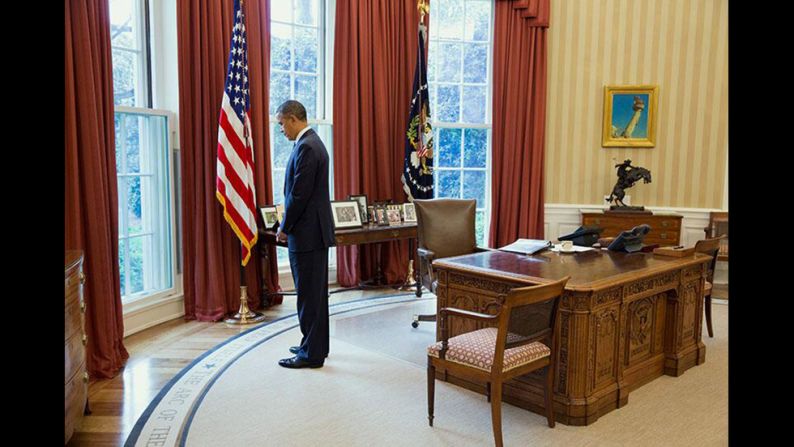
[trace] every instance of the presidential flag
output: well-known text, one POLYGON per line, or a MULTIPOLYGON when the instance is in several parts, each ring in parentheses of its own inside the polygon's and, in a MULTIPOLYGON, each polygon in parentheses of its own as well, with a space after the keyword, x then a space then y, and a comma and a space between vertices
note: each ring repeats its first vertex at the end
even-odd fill
POLYGON ((249 86, 245 21, 241 0, 234 0, 234 25, 232 34, 228 68, 219 122, 217 154, 217 169, 216 196, 222 205, 224 217, 241 242, 242 266, 246 265, 250 257, 252 248, 257 241, 258 233, 256 220, 255 191, 253 169, 253 152, 249 114, 249 86))
POLYGON ((401 178, 408 200, 433 198, 433 174, 432 169, 433 143, 432 128, 429 122, 430 118, 429 98, 426 68, 424 34, 425 26, 420 24, 417 55, 417 61, 414 78, 406 138, 403 174, 401 178))

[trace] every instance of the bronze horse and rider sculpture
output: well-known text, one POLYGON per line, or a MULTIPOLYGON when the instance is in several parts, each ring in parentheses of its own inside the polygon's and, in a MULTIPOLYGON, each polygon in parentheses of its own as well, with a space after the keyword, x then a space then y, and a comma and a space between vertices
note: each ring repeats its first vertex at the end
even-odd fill
POLYGON ((641 167, 637 167, 631 166, 631 160, 627 159, 621 164, 616 164, 618 179, 610 195, 606 201, 616 204, 609 209, 621 209, 630 210, 634 209, 641 210, 645 207, 631 207, 624 204, 622 200, 625 195, 625 190, 633 186, 637 182, 642 179, 644 183, 651 183, 651 173, 648 169, 641 167))

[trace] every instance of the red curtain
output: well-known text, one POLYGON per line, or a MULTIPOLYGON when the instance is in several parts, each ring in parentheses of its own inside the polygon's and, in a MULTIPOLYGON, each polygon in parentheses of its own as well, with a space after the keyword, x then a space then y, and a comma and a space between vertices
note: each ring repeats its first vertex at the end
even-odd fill
MULTIPOLYGON (((184 285, 186 319, 216 321, 239 308, 240 286, 240 242, 222 216, 222 208, 215 196, 218 120, 225 82, 233 17, 233 1, 201 0, 178 0, 179 118, 182 169, 184 285)), ((256 201, 259 207, 272 202, 269 136, 269 112, 270 20, 269 2, 261 0, 244 2, 249 63, 250 107, 254 153, 256 201)), ((261 258, 255 250, 245 270, 245 280, 248 287, 248 303, 251 308, 259 308, 261 258)), ((271 249, 268 284, 272 291, 278 289, 275 250, 271 249)))
POLYGON ((547 71, 547 31, 549 19, 549 0, 498 0, 496 4, 494 30, 492 158, 492 204, 489 240, 491 246, 497 247, 511 243, 518 238, 542 238, 544 234, 544 200, 543 181, 547 71))
POLYGON ((110 378, 117 374, 129 356, 123 344, 123 318, 121 302, 118 254, 118 222, 112 69, 109 10, 107 0, 67 0, 65 7, 65 249, 78 249, 84 252, 84 298, 86 303, 85 328, 87 339, 87 369, 92 378, 110 378))
MULTIPOLYGON (((380 0, 337 1, 334 52, 333 116, 334 178, 335 199, 345 199, 351 194, 366 194, 369 202, 392 199, 396 204, 407 201, 400 179, 403 166, 405 138, 418 40, 419 16, 415 0, 384 2, 380 0)), ((359 247, 350 246, 337 248, 337 281, 344 286, 351 286, 374 276, 376 247, 372 244, 359 247)), ((393 284, 403 281, 407 273, 407 241, 382 243, 381 264, 386 283, 393 284)))

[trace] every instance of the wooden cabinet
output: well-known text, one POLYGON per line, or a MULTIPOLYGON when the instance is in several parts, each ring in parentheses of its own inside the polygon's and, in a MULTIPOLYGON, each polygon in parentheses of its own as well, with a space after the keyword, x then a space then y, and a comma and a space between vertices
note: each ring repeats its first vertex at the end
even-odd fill
POLYGON ((79 251, 66 251, 65 256, 65 416, 65 444, 69 441, 77 423, 83 415, 88 405, 88 394, 87 390, 88 376, 86 369, 86 362, 85 345, 87 341, 84 329, 84 317, 85 305, 83 297, 83 285, 85 278, 82 272, 83 254, 79 251))
POLYGON ((641 224, 647 224, 652 228, 644 240, 644 244, 649 245, 657 244, 661 246, 678 245, 680 240, 682 215, 676 214, 648 214, 626 213, 582 212, 582 225, 593 225, 603 228, 602 237, 615 237, 620 233, 641 224))

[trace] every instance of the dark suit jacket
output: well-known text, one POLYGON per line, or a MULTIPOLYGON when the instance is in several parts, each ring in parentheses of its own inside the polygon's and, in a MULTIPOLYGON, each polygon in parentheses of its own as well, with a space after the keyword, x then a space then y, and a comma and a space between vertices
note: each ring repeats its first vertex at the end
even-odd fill
POLYGON ((329 156, 323 143, 314 130, 309 129, 299 140, 292 152, 286 167, 284 192, 285 202, 282 230, 288 237, 289 251, 302 252, 325 248, 335 245, 334 227, 330 202, 329 185, 329 156))

